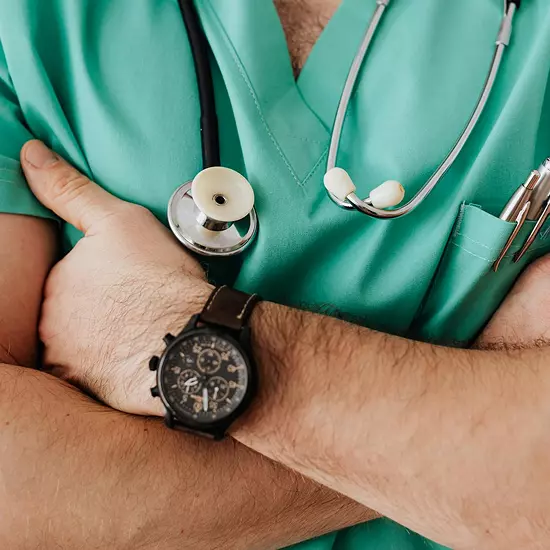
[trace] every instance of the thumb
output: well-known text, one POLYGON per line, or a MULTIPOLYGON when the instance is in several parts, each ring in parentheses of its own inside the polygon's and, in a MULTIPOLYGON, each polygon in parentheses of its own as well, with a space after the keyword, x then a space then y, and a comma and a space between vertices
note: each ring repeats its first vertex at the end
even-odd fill
POLYGON ((86 234, 91 228, 95 224, 118 207, 122 202, 83 175, 38 140, 33 140, 26 143, 21 152, 21 164, 30 188, 39 201, 64 220, 86 234))

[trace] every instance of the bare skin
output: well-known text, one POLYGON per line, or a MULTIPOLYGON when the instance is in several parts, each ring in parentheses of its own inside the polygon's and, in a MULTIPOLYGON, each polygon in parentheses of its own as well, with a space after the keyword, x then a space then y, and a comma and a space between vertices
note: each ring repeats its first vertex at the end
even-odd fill
POLYGON ((86 549, 138 550, 230 547, 236 550, 275 549, 368 519, 373 515, 365 508, 274 463, 230 440, 213 448, 209 442, 167 431, 161 423, 123 414, 100 405, 61 380, 29 368, 35 361, 38 319, 44 282, 55 255, 55 224, 24 216, 0 215, 0 331, 0 547, 15 550, 48 549, 86 549))
MULTIPOLYGON (((29 217, 1 215, 0 222, 0 278, 4 289, 0 296, 0 520, 0 547, 12 550, 28 550, 36 548, 138 550, 230 547, 235 550, 273 550, 371 519, 373 512, 231 441, 212 447, 210 442, 168 431, 160 422, 129 416, 98 404, 61 380, 40 372, 10 365, 32 365, 36 348, 38 318, 44 282, 55 254, 55 224, 29 217)), ((142 209, 131 207, 150 218, 149 229, 143 233, 161 257, 186 260, 177 244, 166 240, 167 231, 142 209)), ((155 338, 159 343, 167 323, 172 323, 168 301, 158 327, 155 338)), ((93 310, 94 302, 85 298, 87 315, 74 317, 76 302, 69 315, 78 326, 93 310)), ((55 331, 61 338, 70 337, 61 323, 55 331)), ((109 297, 105 294, 94 303, 106 306, 109 297)), ((199 268, 191 261, 189 270, 199 268)), ((62 180, 56 192, 63 192, 62 180)), ((99 239, 90 239, 92 248, 99 239)), ((140 241, 147 248, 147 239, 140 241)))
POLYGON ((0 362, 16 365, 32 366, 35 359, 38 320, 42 298, 42 289, 47 274, 54 260, 55 250, 55 228, 53 223, 27 217, 12 215, 2 215, 0 219, 0 295, 0 362))
POLYGON ((273 0, 278 11, 287 39, 289 51, 295 75, 298 76, 304 65, 315 43, 341 3, 341 0, 273 0))
POLYGON ((512 350, 525 349, 533 347, 550 347, 550 298, 546 288, 550 279, 550 262, 542 260, 536 263, 525 273, 500 308, 476 343, 477 347, 481 349, 504 350, 512 350))

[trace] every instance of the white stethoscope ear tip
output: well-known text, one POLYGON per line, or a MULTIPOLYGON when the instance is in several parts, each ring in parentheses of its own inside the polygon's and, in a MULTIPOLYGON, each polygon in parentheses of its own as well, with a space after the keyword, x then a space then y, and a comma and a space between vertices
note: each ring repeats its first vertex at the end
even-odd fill
MULTIPOLYGON (((369 201, 372 206, 379 209, 385 209, 397 206, 402 202, 405 196, 405 190, 401 183, 395 180, 389 180, 373 190, 369 197, 369 201)), ((325 175, 324 180, 324 184, 327 190, 334 196, 341 201, 345 201, 349 195, 356 192, 356 187, 348 173, 342 169, 337 167, 328 171, 325 175)))
POLYGON ((334 196, 341 201, 345 201, 350 194, 356 192, 356 187, 347 172, 343 169, 336 167, 327 172, 324 177, 324 184, 326 189, 334 196))
POLYGON ((388 180, 372 191, 369 197, 372 206, 379 209, 385 209, 397 206, 404 200, 405 194, 405 190, 402 184, 395 180, 388 180))

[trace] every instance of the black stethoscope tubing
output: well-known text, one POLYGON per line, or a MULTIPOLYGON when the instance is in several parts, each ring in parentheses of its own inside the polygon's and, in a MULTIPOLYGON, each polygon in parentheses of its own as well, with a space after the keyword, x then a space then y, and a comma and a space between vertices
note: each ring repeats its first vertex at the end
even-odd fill
POLYGON ((201 115, 200 120, 201 145, 202 149, 203 169, 214 167, 221 165, 220 152, 219 124, 217 114, 214 87, 210 59, 210 48, 205 34, 202 28, 198 14, 193 0, 178 0, 184 23, 186 28, 196 74, 201 115))

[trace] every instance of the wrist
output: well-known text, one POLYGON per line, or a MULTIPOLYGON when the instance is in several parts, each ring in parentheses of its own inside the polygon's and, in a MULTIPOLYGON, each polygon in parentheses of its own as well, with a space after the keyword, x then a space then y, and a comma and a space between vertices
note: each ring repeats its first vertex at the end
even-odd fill
POLYGON ((257 392, 257 371, 252 353, 249 325, 250 317, 259 300, 258 295, 251 295, 222 285, 209 294, 206 304, 189 319, 182 330, 172 332, 164 337, 165 348, 162 354, 154 354, 149 363, 151 371, 156 372, 156 383, 151 390, 152 396, 161 400, 165 408, 165 421, 168 427, 183 429, 218 440, 223 439, 227 433, 229 426, 248 410, 257 392))
POLYGON ((161 401, 151 395, 151 389, 156 383, 156 374, 148 370, 148 363, 151 357, 161 355, 165 347, 163 337, 167 334, 177 335, 181 332, 192 316, 201 312, 208 300, 215 287, 204 280, 178 276, 174 276, 168 279, 162 287, 162 303, 161 312, 153 321, 147 334, 147 344, 143 356, 143 364, 142 371, 145 375, 140 392, 142 396, 143 414, 151 416, 164 416, 164 407, 161 401))
POLYGON ((280 433, 286 434, 284 438, 290 440, 286 431, 290 427, 289 416, 297 413, 303 403, 298 402, 296 388, 302 384, 304 359, 304 339, 310 339, 305 332, 315 331, 315 317, 306 325, 303 312, 268 302, 262 302, 256 308, 251 317, 252 348, 258 371, 259 384, 258 393, 249 410, 231 429, 229 433, 233 438, 250 447, 258 450, 261 446, 261 441, 280 433))

